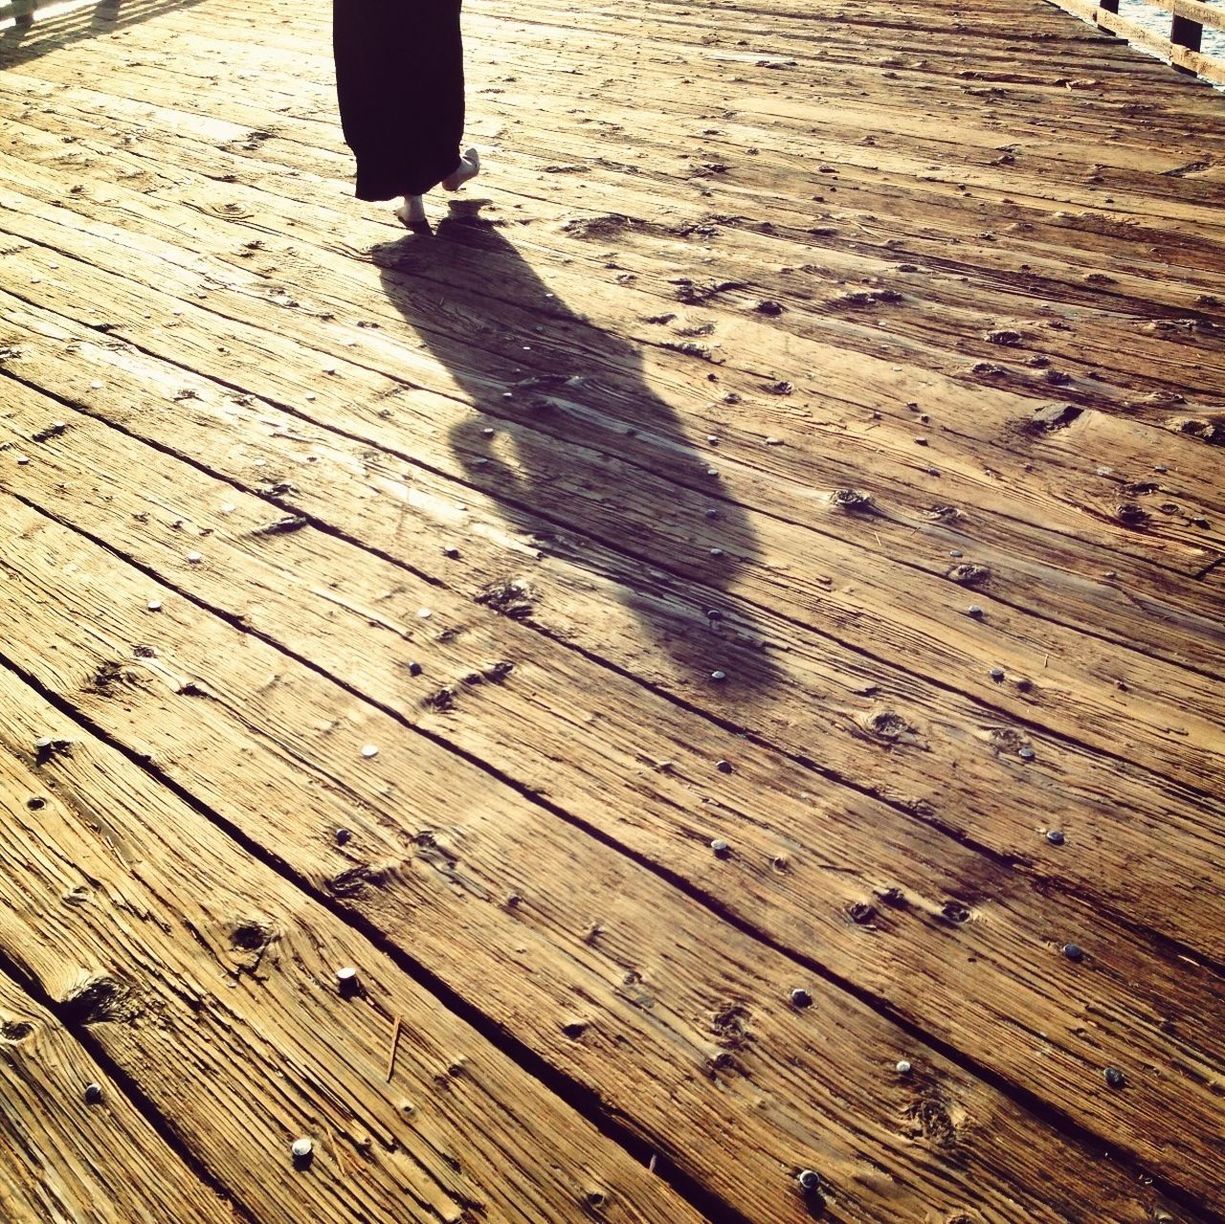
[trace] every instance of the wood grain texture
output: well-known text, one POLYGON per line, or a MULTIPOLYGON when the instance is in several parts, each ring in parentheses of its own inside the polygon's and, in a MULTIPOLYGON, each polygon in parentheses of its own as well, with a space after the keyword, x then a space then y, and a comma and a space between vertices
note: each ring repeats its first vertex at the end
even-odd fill
MULTIPOLYGON (((81 749, 32 765, 33 726, 14 745, 74 819, 138 792, 164 825, 200 824, 235 905, 267 878, 291 922, 316 913, 354 960, 367 934, 406 968, 418 1011, 447 1007, 410 980, 423 977, 517 1060, 676 1172, 682 1194, 757 1222, 804 1218, 793 1172, 820 1167, 833 1219, 940 1221, 1213 1219, 1221 1128, 1225 715, 1225 499, 1218 456, 1225 423, 1221 98, 1037 0, 620 5, 474 0, 466 6, 471 136, 490 170, 427 241, 351 200, 351 162, 336 125, 325 7, 134 1, 47 18, 0 37, 0 459, 5 659, 56 696, 81 749), (1154 1174, 1179 1201, 1143 1189, 1154 1174)), ((295 1183, 247 1167, 163 1086, 168 1045, 107 1031, 105 1048, 204 1168, 270 1219, 294 1205, 295 1183)), ((89 914, 38 930, 27 899, 62 884, 36 855, 0 896, 26 915, 8 936, 54 1001, 57 975, 112 938, 89 914)), ((557 1219, 600 1208, 550 1161, 544 1118, 621 1171, 624 1153, 535 1086, 519 1169, 557 1219)), ((271 1043, 241 1045, 217 1098, 264 1090, 237 1077, 299 1039, 288 1010, 310 956, 283 969, 284 992, 242 1013, 271 1043)), ((419 1158, 427 1212, 466 1211, 474 1121, 419 1158)), ((667 1219, 690 1208, 631 1162, 610 1209, 667 1219)), ((341 1111, 320 1109, 321 1126, 351 1173, 369 1159, 341 1111)), ((387 1003, 384 1039, 362 1036, 361 1079, 385 1082, 397 1004, 387 1003)), ((125 808, 129 845, 159 844, 155 866, 129 854, 123 870, 168 872, 151 817, 125 808)), ((156 952, 170 971, 203 955, 172 922, 156 952)), ((498 1054, 495 1113, 531 1078, 498 1054)), ((394 1072, 423 1076, 407 1011, 394 1072)), ((381 1153, 375 1177, 399 1185, 401 1153, 381 1153)), ((489 1193, 476 1194, 511 1215, 518 1182, 489 1193)), ((11 702, 30 712, 40 701, 12 675, 11 702)))
POLYGON ((664 1155, 752 1219, 804 1219, 787 1171, 821 1165, 833 1199, 848 1219, 885 1221, 973 1209, 1004 1219, 1095 1219, 1104 1201, 1120 1220, 1142 1220, 1155 1206, 1130 1175, 1098 1161, 1098 1153, 1060 1135, 917 1039, 659 881, 656 876, 533 805, 499 782, 257 639, 204 612, 40 514, 13 509, 17 559, 5 561, 0 610, 30 609, 29 631, 11 643, 9 658, 286 866, 298 881, 374 925, 395 945, 563 1073, 587 1085, 664 1155), (891 1071, 902 1054, 931 1071, 914 1079, 891 1071), (1058 1164, 1057 1195, 1037 1174, 1058 1164), (790 1002, 797 986, 810 991, 807 1007, 790 1002), (734 1145, 711 1145, 710 1135, 737 1134, 734 1145), (52 653, 33 648, 46 635, 58 644, 52 653))
MULTIPOLYGON (((363 938, 251 857, 173 795, 36 696, 8 671, 0 671, 4 753, 0 757, 0 812, 6 886, 0 933, 2 952, 96 1040, 252 1220, 574 1220, 593 1208, 611 1220, 698 1219, 667 1187, 521 1071, 363 938), (342 998, 334 974, 346 964, 359 967, 361 994, 342 998), (388 1045, 395 1015, 404 1018, 394 1078, 385 1082, 388 1045), (295 1167, 289 1145, 304 1134, 317 1145, 310 1167, 295 1167), (36 736, 58 745, 44 754, 30 749, 36 736)), ((111 1175, 128 1182, 125 1201, 139 1203, 139 1152, 111 1175)))
MULTIPOLYGON (((1157 1170, 1184 1180, 1198 1166, 1209 1186, 1220 1153, 1201 1143, 1220 1115, 1213 1070, 1225 1061, 1225 1022, 1215 977, 1082 905, 1032 892, 1023 877, 980 853, 952 845, 881 803, 855 796, 703 723, 510 620, 298 520, 231 484, 183 470, 182 462, 16 386, 0 443, 24 449, 56 419, 67 428, 37 445, 36 462, 5 471, 9 489, 156 574, 176 574, 174 586, 476 759, 494 762, 522 788, 563 806, 568 815, 687 879, 717 905, 807 958, 820 926, 820 963, 983 1065, 1044 1098, 1157 1170), (1103 1063, 1145 1066, 1145 1096, 1102 1098, 1093 1074, 1103 1063), (952 897, 970 902, 979 935, 969 966, 942 913, 952 897), (1093 943, 1092 977, 1057 954, 1062 943, 1093 943), (708 842, 715 835, 735 838, 734 866, 712 856, 708 842), (735 759, 740 775, 710 786, 710 761, 735 759), (208 551, 207 564, 182 565, 186 539, 208 551), (141 471, 139 488, 116 483, 109 473, 141 471), (423 672, 415 681, 404 673, 406 649, 423 672), (422 634, 419 610, 428 607, 435 630, 422 634), (1080 1001, 1070 1016, 1065 992, 1071 983, 1080 1001)), ((878 716, 859 727, 863 739, 904 749, 915 733, 878 716)))
MULTIPOLYGON (((591 471, 597 451, 569 452, 579 458, 568 485, 541 484, 536 504, 548 500, 567 507, 558 517, 546 519, 520 504, 512 515, 519 537, 506 542, 505 513, 497 501, 487 508, 469 491, 436 479, 434 467, 413 462, 425 447, 454 473, 464 465, 434 440, 440 413, 456 419, 463 409, 438 395, 426 398, 357 365, 323 366, 329 355, 312 353, 321 366, 338 374, 321 378, 314 368, 294 370, 297 348, 273 335, 226 329, 227 380, 302 407, 264 425, 268 446, 235 462, 235 445, 251 446, 242 393, 193 383, 182 366, 200 359, 198 335, 177 320, 209 326, 209 313, 185 300, 179 307, 160 303, 173 328, 153 327, 138 340, 180 367, 158 377, 159 401, 193 415, 184 435, 170 421, 139 411, 140 382, 123 373, 131 355, 93 348, 106 367, 90 371, 61 364, 58 378, 46 372, 54 359, 41 358, 34 337, 17 346, 8 367, 19 374, 24 363, 84 405, 107 405, 127 426, 185 453, 207 449, 213 460, 242 480, 272 490, 282 480, 292 486, 283 500, 429 572, 438 570, 442 542, 456 534, 474 537, 463 543, 467 564, 447 566, 439 577, 477 599, 486 588, 523 576, 540 592, 533 619, 558 625, 558 634, 725 717, 756 725, 797 756, 814 759, 862 788, 928 813, 1002 854, 1030 858, 1034 853, 1032 785, 1051 789, 1038 803, 1072 818, 1096 849, 1093 861, 1076 856, 1049 857, 1050 870, 1076 873, 1076 888, 1097 894, 1105 890, 1125 912, 1153 905, 1152 925, 1220 958, 1223 923, 1169 910, 1163 895, 1192 876, 1207 884, 1221 858, 1219 825, 1203 815, 1217 803, 1143 769, 1143 757, 1100 754, 1045 725, 1047 710, 1060 711, 1071 692, 1048 648, 1000 685, 989 669, 1009 663, 1013 635, 1008 609, 986 602, 991 593, 946 582, 940 610, 958 623, 958 639, 973 655, 974 693, 967 701, 909 671, 909 657, 867 656, 842 644, 843 625, 880 637, 876 615, 838 615, 826 602, 827 591, 859 598, 838 567, 824 565, 806 581, 815 603, 796 618, 744 600, 731 580, 739 575, 702 562, 700 549, 741 528, 742 542, 751 539, 739 519, 712 528, 663 523, 658 540, 642 529, 646 513, 625 490, 633 471, 618 467, 606 478, 616 495, 591 471), (637 554, 620 561, 600 539, 572 528, 582 486, 597 491, 603 523, 633 516, 637 554), (890 754, 890 768, 883 776, 880 747, 860 734, 864 721, 889 711, 919 730, 923 752, 890 754), (825 723, 838 733, 818 739, 794 700, 810 711, 831 687, 840 694, 825 723), (561 555, 574 579, 551 598, 545 567, 528 563, 543 551, 561 555), (597 628, 581 602, 603 574, 620 581, 601 603, 597 628), (647 569, 647 581, 663 592, 662 605, 647 601, 641 551, 664 555, 667 569, 647 569), (778 676, 799 666, 801 692, 772 700, 778 676), (1015 754, 1031 746, 1051 771, 1025 770, 1015 754), (701 678, 717 668, 735 677, 724 696, 701 678), (732 633, 711 635, 709 608, 727 611, 732 633), (1154 813, 1183 836, 1153 844, 1154 813), (370 446, 352 445, 316 429, 326 421, 370 446), (667 545, 674 531, 703 532, 683 539, 679 562, 667 545), (609 617, 636 639, 619 650, 609 617), (988 612, 980 624, 963 614, 973 599, 988 612), (1152 881, 1137 899, 1136 879, 1152 881)), ((1110 684, 1109 712, 1097 721, 1101 739, 1114 733, 1135 681, 1130 659, 1105 660, 1095 685, 1110 684)), ((780 589, 795 575, 811 572, 808 550, 772 543, 764 560, 780 589)), ((158 305, 156 297, 123 306, 131 281, 112 281, 108 314, 135 318, 140 304, 158 305)), ((63 271, 44 255, 36 264, 43 296, 56 293, 63 271)), ((874 520, 826 506, 824 517, 848 519, 860 535, 877 534, 874 520)), ((1182 742, 1185 710, 1162 731, 1171 744, 1182 742)), ((1207 677, 1187 675, 1213 710, 1207 677)), ((692 501, 691 519, 700 520, 705 502, 692 501)), ((532 456, 546 454, 525 430, 532 456)), ((1210 644, 1222 636, 1206 628, 1202 640, 1210 644)))
POLYGON ((169 1218, 189 1224, 231 1224, 237 1218, 228 1205, 190 1170, 71 1033, 6 975, 0 973, 0 1209, 7 1224, 159 1224, 169 1218), (95 1102, 85 1094, 95 1086, 101 1094, 95 1102))

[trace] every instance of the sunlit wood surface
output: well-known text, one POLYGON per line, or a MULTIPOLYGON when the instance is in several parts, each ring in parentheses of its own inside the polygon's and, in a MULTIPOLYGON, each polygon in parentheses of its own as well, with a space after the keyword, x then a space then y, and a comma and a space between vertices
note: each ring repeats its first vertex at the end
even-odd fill
POLYGON ((1201 1224, 1220 1219, 1223 1117, 1225 521, 1225 97, 1036 0, 472 2, 466 8, 470 132, 487 172, 458 196, 430 198, 433 233, 407 234, 384 207, 356 203, 334 105, 328 7, 288 0, 125 3, 47 12, 0 37, 0 1219, 28 1222, 638 1221, 1201 1224))

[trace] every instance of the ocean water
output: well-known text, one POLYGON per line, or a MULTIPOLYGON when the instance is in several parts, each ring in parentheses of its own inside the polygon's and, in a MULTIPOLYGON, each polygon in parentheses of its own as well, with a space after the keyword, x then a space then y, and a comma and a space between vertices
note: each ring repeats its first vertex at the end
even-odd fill
MULTIPOLYGON (((1161 12, 1140 0, 1120 0, 1119 13, 1162 36, 1168 38, 1171 26, 1171 19, 1169 15, 1161 12)), ((1225 61, 1225 30, 1216 30, 1204 28, 1201 51, 1225 61)), ((1225 0, 1204 0, 1212 7, 1220 9, 1225 14, 1225 0)))

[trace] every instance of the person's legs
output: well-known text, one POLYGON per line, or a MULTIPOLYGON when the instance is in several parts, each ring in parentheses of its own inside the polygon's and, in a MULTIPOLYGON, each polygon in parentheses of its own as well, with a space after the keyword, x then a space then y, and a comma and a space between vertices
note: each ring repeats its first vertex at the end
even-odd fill
POLYGON ((338 96, 345 139, 357 157, 357 197, 368 201, 406 197, 402 210, 411 217, 420 207, 411 201, 445 181, 458 186, 475 175, 477 161, 459 155, 465 116, 463 58, 459 0, 334 0, 334 35, 338 96))

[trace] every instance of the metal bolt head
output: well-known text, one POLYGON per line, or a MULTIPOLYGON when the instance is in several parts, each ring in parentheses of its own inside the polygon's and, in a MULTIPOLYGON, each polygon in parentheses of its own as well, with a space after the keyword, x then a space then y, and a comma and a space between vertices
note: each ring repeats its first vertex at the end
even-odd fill
POLYGON ((1117 1068, 1113 1067, 1107 1067, 1104 1072, 1104 1077, 1107 1084, 1112 1088, 1119 1089, 1126 1085, 1126 1078, 1123 1072, 1117 1068))
POLYGON ((899 1060, 896 1065, 896 1070, 898 1074, 904 1076, 909 1075, 912 1069, 912 1064, 906 1060, 899 1060))
POLYGON ((313 1141, 307 1137, 301 1137, 294 1140, 291 1146, 291 1152, 295 1162, 304 1162, 309 1161, 312 1156, 314 1148, 313 1141))
POLYGON ((1063 955, 1068 959, 1075 962, 1083 961, 1084 955, 1083 949, 1078 945, 1074 943, 1068 943, 1062 946, 1063 955))
POLYGON ((793 1006, 800 1008, 806 1008, 812 1004, 812 996, 805 988, 797 987, 790 992, 790 1000, 793 1006))
POLYGON ((812 1194, 819 1190, 821 1183, 821 1179, 818 1173, 809 1169, 804 1169, 797 1175, 796 1182, 801 1192, 805 1194, 812 1194))
POLYGON ((84 1090, 84 1098, 86 1102, 91 1105, 96 1105, 101 1103, 103 1099, 103 1090, 101 1085, 95 1082, 88 1083, 84 1090))
POLYGON ((359 987, 359 981, 357 969, 351 966, 346 966, 337 970, 335 976, 339 990, 342 995, 349 995, 356 993, 359 987))
POLYGON ((717 838, 710 841, 710 848, 716 857, 721 858, 726 858, 730 856, 730 848, 729 844, 725 839, 717 838))
POLYGON ((1056 846, 1063 845, 1065 841, 1065 835, 1061 830, 1055 829, 1051 829, 1046 832, 1045 836, 1048 843, 1056 846))

